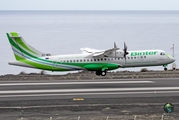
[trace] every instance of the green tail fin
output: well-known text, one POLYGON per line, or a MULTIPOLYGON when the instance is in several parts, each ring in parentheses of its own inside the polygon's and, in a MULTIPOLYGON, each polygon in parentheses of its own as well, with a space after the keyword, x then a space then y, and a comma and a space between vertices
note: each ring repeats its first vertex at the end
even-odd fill
POLYGON ((6 33, 10 43, 15 56, 16 60, 25 59, 27 59, 29 57, 40 57, 48 55, 49 55, 51 54, 47 54, 39 51, 28 44, 26 43, 19 33, 15 32, 9 32, 11 33, 6 33))

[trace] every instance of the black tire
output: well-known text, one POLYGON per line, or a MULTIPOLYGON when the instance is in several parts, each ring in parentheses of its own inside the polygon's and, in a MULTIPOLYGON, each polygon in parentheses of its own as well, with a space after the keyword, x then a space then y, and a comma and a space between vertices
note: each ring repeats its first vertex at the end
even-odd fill
POLYGON ((164 68, 165 71, 167 71, 167 68, 164 68))
POLYGON ((106 71, 101 71, 101 75, 104 76, 106 75, 106 71))
POLYGON ((101 71, 96 71, 96 75, 100 76, 101 75, 101 71))

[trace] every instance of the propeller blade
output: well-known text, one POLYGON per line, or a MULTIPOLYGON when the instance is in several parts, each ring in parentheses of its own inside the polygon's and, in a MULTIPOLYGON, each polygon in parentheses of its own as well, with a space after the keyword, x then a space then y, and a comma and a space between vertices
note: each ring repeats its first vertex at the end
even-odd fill
POLYGON ((117 46, 115 42, 114 43, 114 48, 117 48, 117 46))
POLYGON ((125 63, 126 61, 126 55, 130 53, 127 52, 127 46, 125 42, 124 43, 124 50, 123 48, 124 53, 125 63))
MULTIPOLYGON (((117 49, 117 46, 115 42, 114 43, 114 48, 117 49)), ((116 49, 115 51, 115 59, 116 57, 116 49)))
POLYGON ((124 49, 127 49, 126 43, 124 41, 124 49))

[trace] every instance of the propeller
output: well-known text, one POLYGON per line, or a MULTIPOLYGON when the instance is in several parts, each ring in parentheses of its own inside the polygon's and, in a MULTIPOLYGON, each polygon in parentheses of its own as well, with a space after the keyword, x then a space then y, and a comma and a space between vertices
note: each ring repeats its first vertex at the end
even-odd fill
POLYGON ((130 53, 127 52, 127 47, 125 41, 124 44, 124 50, 123 48, 124 53, 125 63, 126 61, 126 55, 130 53))

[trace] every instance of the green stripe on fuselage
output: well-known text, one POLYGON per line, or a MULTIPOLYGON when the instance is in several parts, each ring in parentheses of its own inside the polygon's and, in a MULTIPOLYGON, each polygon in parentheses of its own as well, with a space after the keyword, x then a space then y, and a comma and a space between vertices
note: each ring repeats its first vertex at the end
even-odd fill
POLYGON ((41 69, 53 71, 69 71, 69 69, 66 69, 58 67, 52 65, 52 66, 45 65, 40 63, 33 62, 28 59, 24 59, 21 57, 17 55, 15 55, 18 59, 19 57, 19 61, 32 66, 36 68, 41 69))
POLYGON ((87 69, 88 70, 93 71, 97 71, 102 69, 103 68, 109 68, 106 70, 113 70, 119 68, 119 65, 114 63, 60 63, 66 65, 76 66, 87 69))

